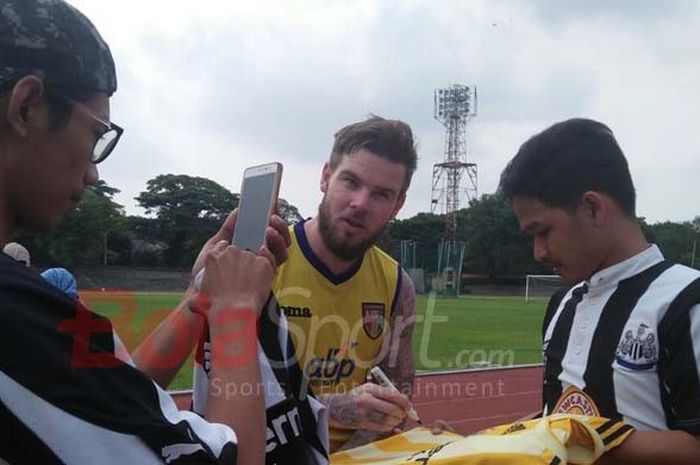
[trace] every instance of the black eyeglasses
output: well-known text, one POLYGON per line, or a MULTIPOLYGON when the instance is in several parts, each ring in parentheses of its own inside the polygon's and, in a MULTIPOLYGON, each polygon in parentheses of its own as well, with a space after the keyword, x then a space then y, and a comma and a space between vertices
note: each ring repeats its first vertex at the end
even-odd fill
POLYGON ((105 121, 101 118, 97 116, 85 105, 67 97, 62 97, 72 104, 79 110, 104 126, 106 130, 101 136, 96 139, 91 157, 91 163, 97 164, 105 160, 111 153, 114 149, 123 133, 124 129, 114 123, 105 121))

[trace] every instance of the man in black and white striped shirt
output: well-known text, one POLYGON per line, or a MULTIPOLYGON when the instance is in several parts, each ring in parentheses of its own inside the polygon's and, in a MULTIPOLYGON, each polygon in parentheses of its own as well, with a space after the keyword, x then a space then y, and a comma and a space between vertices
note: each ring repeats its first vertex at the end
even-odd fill
MULTIPOLYGON (((21 464, 263 464, 265 440, 264 394, 210 394, 205 419, 193 413, 178 411, 172 399, 147 376, 136 368, 108 321, 46 282, 39 274, 0 253, 0 463, 21 464)), ((90 21, 62 0, 1 0, 0 5, 0 244, 5 244, 17 230, 41 231, 50 229, 77 204, 86 188, 98 182, 96 164, 107 158, 124 131, 109 119, 109 98, 116 89, 116 73, 110 50, 90 21)), ((209 294, 208 312, 212 350, 211 377, 223 385, 261 384, 261 372, 254 345, 245 348, 232 342, 226 328, 247 321, 252 330, 269 293, 276 260, 267 249, 259 256, 228 246, 225 242, 209 241, 199 259, 199 269, 205 260, 208 272, 202 287, 209 294), (252 348, 252 355, 244 361, 238 354, 252 348)))
POLYGON ((647 243, 635 214, 635 191, 627 162, 610 129, 601 123, 585 119, 572 119, 554 125, 526 141, 501 175, 500 192, 511 200, 521 228, 533 236, 535 258, 548 264, 572 287, 555 295, 549 303, 543 327, 545 370, 543 392, 545 414, 567 412, 621 419, 637 430, 619 449, 602 458, 599 463, 633 464, 648 463, 661 464, 700 463, 700 271, 667 262, 657 247, 647 243))

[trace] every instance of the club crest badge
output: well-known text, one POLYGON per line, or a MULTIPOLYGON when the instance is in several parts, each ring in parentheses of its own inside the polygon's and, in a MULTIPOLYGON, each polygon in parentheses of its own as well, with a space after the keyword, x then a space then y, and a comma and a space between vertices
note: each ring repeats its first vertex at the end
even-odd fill
POLYGON ((362 318, 364 331, 370 339, 376 339, 383 333, 385 325, 385 319, 384 315, 385 311, 385 305, 382 303, 362 303, 362 318))
POLYGON ((599 409, 591 397, 583 391, 574 386, 571 386, 563 392, 553 410, 551 413, 555 414, 559 413, 589 416, 599 416, 599 409))
POLYGON ((621 366, 628 369, 639 371, 650 370, 654 368, 658 361, 657 339, 650 326, 640 322, 636 330, 636 334, 630 329, 626 330, 616 350, 616 362, 621 366))

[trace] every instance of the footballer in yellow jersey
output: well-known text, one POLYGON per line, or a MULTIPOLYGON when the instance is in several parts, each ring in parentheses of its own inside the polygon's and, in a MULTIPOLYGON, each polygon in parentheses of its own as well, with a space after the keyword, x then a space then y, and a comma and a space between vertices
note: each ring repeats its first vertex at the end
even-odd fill
POLYGON ((281 266, 273 285, 273 292, 286 317, 299 361, 312 390, 329 409, 331 451, 374 441, 402 424, 410 407, 409 398, 414 376, 414 368, 411 350, 411 334, 415 318, 415 299, 413 285, 394 260, 374 245, 379 235, 403 205, 417 157, 410 127, 403 122, 375 117, 347 126, 337 132, 330 157, 323 167, 320 188, 324 195, 317 215, 295 227, 288 260, 281 266), (372 364, 378 364, 403 393, 365 380, 372 364))
MULTIPOLYGON (((317 395, 341 393, 345 394, 366 382, 369 369, 377 362, 389 357, 391 346, 388 339, 390 321, 405 321, 393 313, 399 303, 404 275, 396 261, 376 247, 371 247, 356 266, 343 275, 335 277, 327 270, 310 249, 304 230, 304 223, 299 223, 291 230, 292 242, 287 260, 279 269, 273 284, 273 292, 282 310, 286 316, 298 359, 313 392, 317 395)), ((331 445, 337 448, 349 440, 355 429, 338 425, 330 429, 331 445)), ((410 391, 410 385, 403 390, 410 391)))

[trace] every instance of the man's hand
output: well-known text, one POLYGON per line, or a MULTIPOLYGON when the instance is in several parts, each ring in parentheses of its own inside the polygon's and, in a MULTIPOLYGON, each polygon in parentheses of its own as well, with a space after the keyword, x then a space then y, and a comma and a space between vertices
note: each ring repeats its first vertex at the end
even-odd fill
POLYGON ((377 431, 391 431, 397 428, 406 416, 406 411, 411 407, 408 397, 390 388, 384 387, 371 383, 366 383, 353 389, 346 394, 331 394, 324 396, 329 410, 331 424, 359 429, 377 431))
MULTIPOLYGON (((269 225, 266 231, 265 246, 271 253, 274 258, 273 266, 278 266, 284 262, 288 256, 287 248, 291 245, 291 238, 289 232, 287 223, 280 217, 275 214, 271 216, 269 225)), ((205 259, 207 255, 216 245, 222 241, 229 243, 232 237, 238 212, 238 209, 234 209, 229 215, 215 235, 210 238, 204 245, 198 255, 192 268, 191 274, 192 280, 205 265, 205 259)))
POLYGON ((291 244, 291 237, 289 231, 289 226, 286 221, 274 213, 270 218, 269 226, 266 231, 265 245, 275 258, 276 264, 278 266, 285 262, 288 257, 288 249, 291 244))
POLYGON ((437 435, 442 433, 446 431, 449 432, 456 432, 449 423, 443 420, 435 420, 430 426, 431 434, 437 435))
POLYGON ((274 275, 275 259, 270 251, 263 247, 258 255, 230 246, 225 241, 221 241, 209 250, 205 257, 205 265, 207 270, 202 282, 202 287, 198 304, 200 310, 207 310, 200 307, 205 300, 204 306, 211 309, 210 318, 217 312, 231 310, 246 309, 254 312, 257 319, 269 295, 271 286, 274 275))

